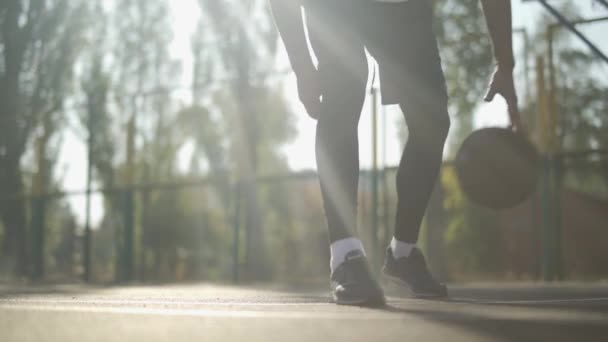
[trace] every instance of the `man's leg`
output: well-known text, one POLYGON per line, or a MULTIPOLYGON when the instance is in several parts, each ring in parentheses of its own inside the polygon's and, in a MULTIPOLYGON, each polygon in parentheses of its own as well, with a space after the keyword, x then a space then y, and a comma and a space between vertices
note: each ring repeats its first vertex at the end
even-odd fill
POLYGON ((432 25, 433 20, 431 4, 428 0, 411 0, 401 3, 370 3, 371 15, 366 23, 371 33, 366 42, 370 51, 379 62, 383 100, 383 104, 399 104, 404 114, 409 132, 408 139, 401 158, 396 180, 398 200, 395 229, 395 238, 400 241, 410 243, 417 242, 421 222, 432 191, 437 179, 443 151, 443 147, 449 128, 450 121, 447 109, 447 93, 438 48, 432 25))
POLYGON ((348 12, 353 7, 341 2, 323 2, 318 11, 307 11, 308 25, 310 41, 318 61, 322 98, 316 133, 316 160, 330 240, 332 293, 334 299, 338 304, 377 305, 385 303, 382 291, 369 270, 361 241, 353 237, 356 229, 359 166, 358 151, 358 124, 364 100, 368 73, 364 46, 348 21, 352 19, 348 12))
MULTIPOLYGON (((422 220, 439 174, 442 159, 444 143, 449 129, 449 119, 445 98, 445 94, 441 91, 433 92, 433 100, 425 94, 417 93, 415 89, 410 89, 416 97, 407 96, 407 104, 399 104, 405 116, 408 127, 408 139, 402 155, 396 179, 398 199, 395 232, 387 252, 385 264, 383 271, 389 278, 408 287, 415 297, 442 297, 447 296, 447 288, 435 280, 428 269, 424 256, 416 246, 422 220)), ((428 92, 432 87, 426 87, 428 92)))
POLYGON ((322 92, 322 101, 316 131, 316 157, 325 211, 327 217, 330 243, 353 236, 356 224, 356 212, 359 168, 358 151, 358 124, 364 99, 368 73, 364 47, 354 32, 350 31, 345 18, 348 14, 340 12, 330 7, 325 7, 314 11, 306 9, 310 41, 318 61, 318 67, 322 92), (318 13, 323 9, 327 10, 323 13, 318 13))
MULTIPOLYGON (((359 169, 358 146, 358 124, 364 97, 366 79, 359 75, 349 74, 338 65, 319 66, 320 71, 329 75, 324 92, 320 116, 318 120, 316 134, 316 157, 322 192, 328 224, 330 243, 353 236, 356 225, 356 217, 359 169)), ((358 66, 364 70, 367 76, 367 63, 362 63, 358 66)))
POLYGON ((400 105, 407 123, 409 136, 401 158, 396 180, 398 198, 394 237, 387 251, 384 273, 407 286, 418 296, 443 296, 446 292, 445 287, 435 281, 429 273, 423 256, 416 247, 421 223, 423 217, 438 176, 442 158, 444 144, 449 128, 450 121, 447 109, 447 93, 435 36, 432 29, 432 10, 429 0, 411 0, 403 3, 373 5, 376 24, 384 23, 373 30, 375 41, 371 51, 379 60, 384 103, 396 103, 400 105))
POLYGON ((398 198, 395 231, 395 239, 404 242, 414 244, 418 241, 420 226, 432 192, 438 177, 442 159, 444 143, 449 129, 449 118, 443 94, 438 93, 435 101, 425 101, 420 98, 416 99, 410 97, 406 104, 400 105, 405 116, 408 128, 408 139, 402 155, 397 173, 396 181, 398 198))

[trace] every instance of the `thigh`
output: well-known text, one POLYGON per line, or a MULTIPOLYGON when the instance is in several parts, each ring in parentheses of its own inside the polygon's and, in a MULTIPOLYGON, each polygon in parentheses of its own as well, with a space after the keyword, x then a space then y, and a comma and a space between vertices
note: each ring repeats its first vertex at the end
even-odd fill
POLYGON ((322 109, 328 112, 344 113, 358 117, 364 99, 368 73, 368 69, 364 46, 361 37, 354 24, 353 7, 348 5, 348 1, 340 0, 313 0, 311 5, 306 6, 307 27, 311 46, 317 59, 323 98, 322 109))
POLYGON ((383 99, 384 104, 392 104, 399 103, 407 107, 432 106, 440 105, 445 109, 447 105, 447 95, 441 61, 433 28, 433 18, 431 0, 410 0, 402 3, 388 3, 374 2, 369 5, 369 15, 365 20, 365 44, 379 64, 383 99))

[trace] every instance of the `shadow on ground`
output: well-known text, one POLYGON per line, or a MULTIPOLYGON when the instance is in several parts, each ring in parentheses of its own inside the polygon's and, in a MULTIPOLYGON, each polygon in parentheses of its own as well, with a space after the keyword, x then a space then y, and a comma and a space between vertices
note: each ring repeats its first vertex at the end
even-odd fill
MULTIPOLYGON (((487 316, 476 313, 446 311, 429 308, 422 309, 397 307, 389 305, 379 310, 402 314, 414 315, 429 321, 466 330, 471 333, 480 334, 492 339, 515 341, 571 341, 575 340, 586 341, 605 341, 608 337, 608 328, 607 321, 578 319, 567 320, 548 318, 530 319, 527 315, 517 318, 517 314, 504 317, 496 316, 487 316)), ((488 305, 479 303, 474 305, 488 305)))
POLYGON ((0 284, 0 299, 15 299, 25 297, 43 295, 63 295, 61 296, 78 295, 88 293, 92 291, 97 291, 109 287, 97 286, 69 285, 34 285, 36 286, 28 285, 4 285, 0 284))

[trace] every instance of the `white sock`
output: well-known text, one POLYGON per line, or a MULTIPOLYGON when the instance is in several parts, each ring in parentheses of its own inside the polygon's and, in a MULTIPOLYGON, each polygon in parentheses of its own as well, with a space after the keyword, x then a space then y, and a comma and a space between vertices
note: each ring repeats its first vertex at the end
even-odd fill
POLYGON ((410 243, 404 242, 397 240, 393 237, 390 243, 390 247, 394 258, 398 259, 402 257, 408 257, 413 249, 416 247, 416 243, 410 243))
POLYGON ((330 246, 330 256, 331 254, 330 263, 330 268, 332 273, 344 260, 347 254, 352 251, 357 250, 361 251, 365 256, 365 253, 362 242, 358 239, 352 237, 343 239, 333 242, 330 246))

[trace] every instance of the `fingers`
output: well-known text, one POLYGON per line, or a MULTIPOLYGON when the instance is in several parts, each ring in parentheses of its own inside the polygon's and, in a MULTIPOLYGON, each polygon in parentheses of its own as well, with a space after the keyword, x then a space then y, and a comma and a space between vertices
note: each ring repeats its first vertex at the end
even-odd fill
POLYGON ((504 98, 507 105, 508 113, 511 124, 511 128, 516 131, 523 133, 523 129, 518 108, 517 98, 512 78, 506 77, 497 70, 493 76, 484 99, 487 102, 491 102, 497 94, 501 95, 504 98))
POLYGON ((517 101, 515 100, 510 103, 508 103, 508 111, 512 127, 515 131, 521 133, 525 133, 520 114, 519 110, 517 106, 517 101))
POLYGON ((489 102, 493 101, 494 98, 497 93, 497 92, 494 85, 490 85, 484 98, 484 101, 489 102))
POLYGON ((517 129, 521 128, 520 112, 519 114, 517 97, 513 88, 512 88, 507 91, 501 93, 505 100, 507 105, 508 112, 512 125, 517 129))
POLYGON ((510 105, 508 105, 508 112, 512 127, 516 130, 517 130, 521 127, 521 123, 520 119, 519 112, 516 107, 514 107, 510 105))
POLYGON ((508 93, 508 95, 503 95, 506 101, 507 105, 508 112, 511 123, 511 128, 518 133, 525 134, 525 129, 521 120, 521 116, 519 111, 517 97, 514 91, 508 93))

